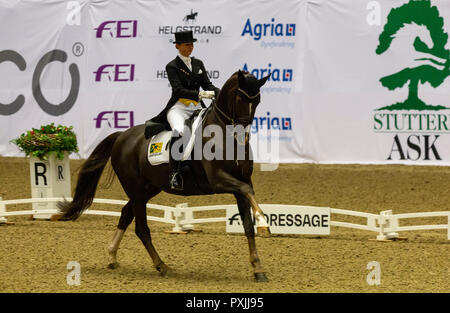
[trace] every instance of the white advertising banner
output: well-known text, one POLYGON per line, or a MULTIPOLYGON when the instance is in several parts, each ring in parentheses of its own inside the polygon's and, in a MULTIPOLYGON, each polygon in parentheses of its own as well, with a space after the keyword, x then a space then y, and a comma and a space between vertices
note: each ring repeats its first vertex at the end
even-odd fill
POLYGON ((86 158, 99 142, 109 134, 143 123, 160 112, 172 94, 164 67, 178 54, 172 42, 175 31, 192 30, 197 41, 192 55, 203 61, 213 84, 220 88, 231 75, 240 68, 260 78, 272 74, 261 90, 261 99, 251 129, 251 140, 257 162, 282 163, 314 162, 325 163, 354 163, 440 165, 450 165, 450 62, 450 1, 404 0, 355 1, 351 0, 285 0, 281 1, 197 0, 177 1, 131 0, 26 1, 0 0, 0 156, 24 156, 11 141, 27 130, 51 123, 73 126, 78 140, 80 153, 71 157, 86 158), (269 141, 271 150, 265 153, 257 149, 266 146, 269 141))
POLYGON ((307 37, 303 85, 298 115, 301 119, 303 150, 307 159, 327 163, 392 163, 450 165, 450 79, 446 79, 450 74, 450 43, 447 38, 450 31, 450 1, 410 1, 406 0, 372 1, 328 0, 314 1, 316 5, 308 5, 306 28, 307 37))

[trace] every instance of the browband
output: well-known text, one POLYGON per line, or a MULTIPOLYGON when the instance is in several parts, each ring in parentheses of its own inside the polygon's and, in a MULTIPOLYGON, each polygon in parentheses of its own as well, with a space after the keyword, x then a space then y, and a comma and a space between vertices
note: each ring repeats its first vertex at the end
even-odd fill
POLYGON ((252 100, 253 99, 254 99, 260 95, 260 92, 259 92, 254 96, 250 96, 243 90, 239 88, 236 90, 240 92, 243 94, 248 98, 252 100))

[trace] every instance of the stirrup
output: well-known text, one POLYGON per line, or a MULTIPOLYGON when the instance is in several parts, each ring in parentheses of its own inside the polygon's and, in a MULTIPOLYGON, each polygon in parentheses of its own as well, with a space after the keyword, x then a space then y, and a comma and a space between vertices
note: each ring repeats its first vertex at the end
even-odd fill
POLYGON ((183 179, 180 173, 176 172, 171 174, 170 180, 169 182, 171 189, 181 191, 183 190, 183 179), (180 183, 178 179, 178 177, 180 179, 180 183))

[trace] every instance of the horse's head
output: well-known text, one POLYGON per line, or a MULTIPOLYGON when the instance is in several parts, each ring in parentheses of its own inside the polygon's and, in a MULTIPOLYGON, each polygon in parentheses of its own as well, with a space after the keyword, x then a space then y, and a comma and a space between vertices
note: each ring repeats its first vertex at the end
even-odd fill
POLYGON ((234 124, 240 124, 244 126, 248 126, 252 123, 256 108, 260 101, 260 89, 270 77, 270 73, 268 76, 258 79, 250 73, 239 70, 231 76, 229 80, 225 83, 219 96, 218 103, 221 108, 227 112, 221 112, 234 124))

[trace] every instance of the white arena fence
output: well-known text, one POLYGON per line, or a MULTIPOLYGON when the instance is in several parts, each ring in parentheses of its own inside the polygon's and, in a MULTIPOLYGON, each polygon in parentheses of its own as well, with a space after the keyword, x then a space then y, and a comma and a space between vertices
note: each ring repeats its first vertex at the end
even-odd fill
MULTIPOLYGON (((393 214, 391 210, 381 212, 377 214, 330 208, 330 213, 332 214, 365 218, 367 223, 360 224, 338 221, 330 221, 330 226, 341 227, 369 231, 378 233, 376 240, 382 241, 400 238, 397 232, 425 230, 432 230, 447 229, 447 239, 450 240, 450 211, 427 212, 415 213, 393 214), (447 217, 447 224, 420 225, 406 226, 399 226, 399 220, 403 219, 426 218, 431 217, 447 217)), ((187 203, 183 203, 173 207, 154 204, 147 204, 147 208, 157 210, 162 210, 165 214, 161 217, 148 215, 146 220, 170 224, 173 225, 172 232, 177 233, 194 230, 193 224, 220 222, 227 223, 227 217, 221 217, 195 218, 193 213, 200 212, 233 209, 237 209, 237 205, 221 205, 209 206, 189 207, 187 203)), ((7 217, 14 216, 48 214, 55 214, 59 212, 55 209, 37 210, 6 211, 6 207, 9 205, 55 202, 64 200, 63 198, 39 198, 8 200, 3 200, 0 196, 0 224, 7 222, 7 217)), ((82 214, 109 216, 120 217, 121 211, 90 210, 88 209, 82 214)), ((128 201, 123 200, 101 199, 94 198, 93 203, 124 206, 128 201)), ((264 210, 265 206, 271 205, 261 204, 260 207, 264 210)), ((65 198, 65 200, 72 200, 71 198, 65 198)))

